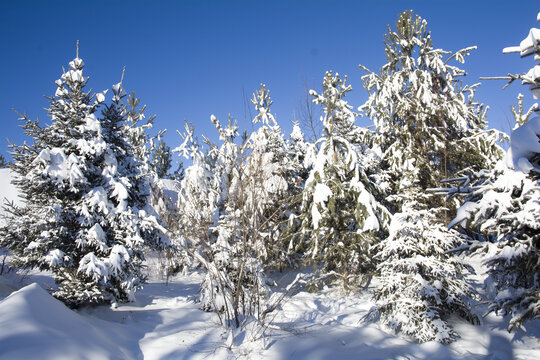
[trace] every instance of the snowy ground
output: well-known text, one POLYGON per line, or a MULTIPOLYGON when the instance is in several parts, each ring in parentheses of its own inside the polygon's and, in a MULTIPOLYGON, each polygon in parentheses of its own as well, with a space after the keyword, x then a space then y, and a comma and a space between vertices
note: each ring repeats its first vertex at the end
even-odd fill
POLYGON ((139 292, 135 303, 121 304, 117 308, 102 306, 72 311, 50 296, 43 288, 52 284, 48 274, 33 272, 23 278, 13 273, 0 277, 0 281, 8 288, 23 287, 0 301, 0 358, 11 359, 215 359, 244 358, 279 359, 526 359, 538 359, 540 354, 540 325, 538 321, 528 326, 528 335, 521 331, 515 334, 506 333, 506 319, 493 315, 488 316, 481 326, 472 326, 457 319, 453 324, 462 338, 447 347, 434 342, 418 344, 393 335, 376 324, 364 322, 362 318, 373 304, 366 292, 351 296, 334 289, 326 289, 316 294, 300 292, 291 297, 275 315, 269 328, 261 329, 255 327, 247 331, 235 331, 233 339, 229 332, 220 327, 217 314, 200 311, 195 300, 201 275, 177 276, 168 283, 152 282, 139 292))
MULTIPOLYGON (((347 294, 329 287, 316 294, 300 291, 284 302, 282 307, 270 315, 271 323, 264 329, 254 326, 232 333, 223 329, 216 314, 201 311, 195 301, 202 277, 198 273, 172 278, 167 284, 156 276, 138 293, 136 302, 120 305, 116 308, 105 306, 70 310, 44 290, 54 286, 51 274, 32 271, 25 273, 8 273, 0 276, 0 359, 228 359, 232 358, 261 359, 517 359, 540 359, 540 320, 527 325, 527 333, 520 331, 510 334, 505 330, 508 324, 506 319, 492 314, 485 318, 481 326, 472 326, 456 318, 453 325, 462 338, 447 347, 434 342, 418 344, 393 334, 377 324, 364 322, 363 317, 373 305, 369 291, 347 294)), ((9 186, 8 171, 0 168, 0 198, 7 197, 14 199, 14 189, 9 186)), ((471 278, 478 290, 483 279, 480 274, 471 278)), ((281 282, 286 284, 295 274, 290 274, 281 282)), ((481 315, 486 308, 480 305, 477 310, 481 315)))

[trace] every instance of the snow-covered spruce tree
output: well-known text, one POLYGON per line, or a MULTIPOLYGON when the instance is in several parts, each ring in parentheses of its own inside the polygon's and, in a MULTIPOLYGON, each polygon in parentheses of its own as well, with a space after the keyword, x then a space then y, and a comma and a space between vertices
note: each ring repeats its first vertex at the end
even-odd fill
MULTIPOLYGON (((393 212, 398 211, 403 201, 400 196, 408 191, 410 184, 405 173, 411 165, 417 168, 420 189, 424 190, 438 186, 440 180, 448 178, 467 170, 477 170, 492 165, 503 153, 496 144, 499 134, 495 131, 486 131, 485 113, 483 106, 474 101, 474 94, 477 84, 471 86, 463 85, 459 78, 465 75, 465 71, 448 63, 453 59, 463 64, 464 58, 474 47, 467 48, 454 53, 434 48, 426 21, 408 10, 400 14, 394 31, 388 25, 388 32, 385 36, 385 53, 388 61, 377 74, 360 65, 368 74, 363 76, 364 85, 370 96, 366 103, 359 108, 375 123, 373 144, 382 150, 383 166, 390 179, 389 199, 394 203, 393 212)), ((442 205, 438 197, 424 197, 416 200, 427 204, 442 205)))
POLYGON ((499 135, 496 131, 485 131, 485 111, 473 99, 476 85, 469 87, 462 85, 458 78, 465 75, 464 71, 447 63, 453 58, 461 62, 471 48, 459 51, 443 59, 449 52, 433 48, 426 21, 407 11, 399 15, 395 32, 389 28, 385 43, 388 63, 376 74, 371 72, 363 77, 365 87, 370 93, 370 99, 360 108, 375 122, 375 130, 372 136, 366 136, 375 152, 381 154, 383 174, 378 176, 386 183, 387 204, 393 213, 389 236, 375 246, 379 285, 374 293, 377 303, 367 318, 381 320, 395 331, 411 336, 419 341, 436 340, 447 344, 457 336, 446 321, 449 316, 457 314, 472 322, 478 321, 466 301, 473 293, 464 278, 465 266, 446 252, 463 242, 456 232, 447 230, 441 223, 445 213, 441 200, 427 195, 425 190, 436 185, 448 175, 477 169, 493 163, 500 155, 501 149, 496 145, 499 135))
POLYGON ((84 62, 77 56, 69 65, 69 69, 56 81, 57 89, 55 96, 50 98, 49 114, 51 121, 49 126, 44 127, 23 117, 25 133, 34 139, 34 145, 13 146, 15 181, 24 201, 21 207, 10 205, 7 225, 0 229, 0 239, 15 255, 19 266, 52 270, 59 289, 52 294, 74 307, 86 304, 133 300, 134 293, 144 280, 142 269, 142 246, 146 243, 158 246, 165 238, 156 218, 147 216, 143 209, 149 190, 148 183, 140 175, 139 164, 134 158, 134 150, 126 139, 125 118, 120 100, 124 94, 120 84, 113 86, 114 96, 112 104, 105 107, 102 120, 96 117, 96 112, 105 99, 103 92, 95 95, 84 90, 88 80, 83 74, 84 62))
POLYGON ((371 247, 387 228, 389 217, 387 210, 372 196, 377 190, 375 185, 367 177, 358 158, 363 156, 362 148, 352 143, 349 139, 354 139, 356 134, 355 115, 344 98, 351 87, 335 73, 326 72, 323 82, 323 94, 311 92, 314 97, 314 102, 323 106, 323 134, 315 162, 305 185, 301 209, 298 219, 300 226, 296 231, 297 241, 295 245, 297 251, 303 250, 308 261, 320 267, 324 276, 331 274, 339 276, 344 286, 352 285, 363 272, 371 271, 374 264, 372 260, 371 247))
MULTIPOLYGON (((377 302, 367 315, 368 320, 379 319, 393 330, 422 342, 434 340, 444 343, 450 342, 458 336, 446 321, 449 317, 457 315, 473 323, 478 323, 478 318, 472 311, 467 301, 473 296, 473 291, 464 278, 464 266, 463 261, 447 253, 461 244, 463 240, 459 234, 437 221, 437 212, 442 209, 426 209, 425 205, 416 202, 412 193, 402 206, 402 211, 393 215, 389 231, 389 236, 374 246, 375 258, 377 262, 378 285, 373 295, 377 302)), ((420 191, 417 186, 414 191, 420 191)))
MULTIPOLYGON (((495 240, 496 250, 488 254, 484 261, 491 279, 495 281, 496 292, 490 300, 489 311, 500 312, 504 315, 511 315, 508 331, 521 327, 525 322, 540 318, 540 116, 530 118, 530 111, 524 114, 522 110, 514 111, 516 123, 510 138, 510 146, 505 159, 500 161, 493 169, 482 170, 463 179, 458 186, 447 189, 449 197, 466 194, 464 202, 450 226, 461 226, 488 239, 495 240)), ((535 60, 540 60, 540 29, 533 28, 519 47, 507 48, 505 52, 520 52, 521 56, 535 55, 535 60)), ((540 99, 540 65, 536 64, 527 74, 510 76, 510 81, 521 79, 524 84, 529 86, 535 99, 540 99)))

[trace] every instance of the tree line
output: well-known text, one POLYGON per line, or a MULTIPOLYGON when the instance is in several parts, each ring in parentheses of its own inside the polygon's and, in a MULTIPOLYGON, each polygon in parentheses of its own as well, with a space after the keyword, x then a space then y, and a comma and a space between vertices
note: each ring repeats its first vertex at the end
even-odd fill
MULTIPOLYGON (((363 86, 370 98, 356 109, 346 101, 352 87, 346 77, 329 70, 324 75, 320 91, 310 90, 311 103, 320 107, 322 133, 318 139, 306 140, 298 122, 286 138, 271 111, 270 91, 263 84, 253 95, 255 131, 242 133, 232 116, 225 122, 210 116, 220 141, 199 140, 192 125, 186 122, 179 147, 173 149, 147 135, 154 118, 147 119, 133 93, 128 97, 120 82, 112 87, 112 99, 106 102, 106 94, 85 91, 84 61, 77 56, 56 82, 57 92, 50 98, 49 127, 21 116, 25 133, 33 138, 33 144, 12 145, 14 184, 20 189, 23 205, 6 204, 6 224, 0 228, 0 244, 13 254, 12 266, 53 271, 58 288, 52 294, 70 306, 130 301, 145 280, 144 255, 147 248, 166 254, 169 275, 179 271, 204 271, 200 294, 201 308, 218 313, 224 325, 238 327, 253 319, 263 323, 293 287, 302 285, 312 292, 327 283, 355 292, 372 284, 375 305, 365 319, 384 323, 397 332, 422 341, 451 342, 457 335, 447 320, 456 314, 473 323, 480 322, 471 302, 479 297, 466 279, 471 270, 465 259, 481 253, 497 291, 488 298, 489 310, 511 315, 510 330, 540 316, 539 226, 540 212, 539 117, 533 118, 534 109, 524 113, 521 99, 508 153, 499 145, 508 135, 486 127, 486 108, 475 100, 476 85, 463 84, 464 70, 458 66, 475 47, 452 52, 435 48, 425 20, 406 10, 385 35, 386 64, 374 72, 361 65, 363 86), (270 272, 306 268, 284 291, 277 291, 270 272), (175 178, 178 182, 178 202, 167 197, 160 178, 175 178), (190 160, 191 165, 170 175, 171 152, 190 160), (374 122, 370 128, 358 127, 355 120, 363 114, 374 122)), ((521 56, 540 55, 540 35, 533 28, 530 43, 521 42, 521 56)), ((540 80, 538 65, 528 73, 516 76, 537 92, 540 80)))

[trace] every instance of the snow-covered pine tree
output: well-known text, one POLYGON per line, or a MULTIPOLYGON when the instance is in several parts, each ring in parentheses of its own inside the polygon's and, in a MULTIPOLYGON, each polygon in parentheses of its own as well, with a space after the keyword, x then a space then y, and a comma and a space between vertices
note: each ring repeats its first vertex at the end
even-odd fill
MULTIPOLYGON (((484 239, 494 239, 496 249, 488 254, 484 261, 490 276, 495 282, 496 292, 490 300, 489 311, 500 312, 511 317, 508 331, 521 327, 525 322, 540 318, 540 120, 540 116, 530 117, 530 111, 523 113, 521 103, 518 98, 518 111, 513 110, 517 121, 510 138, 510 146, 505 159, 500 161, 494 168, 482 170, 462 179, 458 186, 447 189, 449 197, 466 193, 466 198, 450 226, 461 226, 474 233, 481 234, 484 239)), ((521 56, 535 55, 535 60, 540 60, 540 29, 533 28, 518 47, 506 48, 503 52, 520 52, 521 56)), ((534 98, 540 99, 540 65, 536 64, 527 74, 510 76, 510 82, 520 78, 524 84, 529 86, 534 98)))
POLYGON ((158 178, 163 179, 170 178, 169 171, 172 165, 172 153, 170 147, 166 144, 164 140, 162 139, 157 146, 152 154, 152 161, 154 169, 158 178))
MULTIPOLYGON (((463 64, 464 58, 474 47, 463 49, 454 53, 434 48, 426 20, 422 19, 411 11, 405 11, 399 15, 395 31, 388 26, 388 32, 385 36, 385 50, 387 62, 377 74, 360 65, 368 74, 363 76, 364 86, 370 95, 368 101, 359 109, 374 121, 375 129, 373 144, 380 147, 382 151, 383 166, 390 179, 390 199, 394 205, 393 212, 398 211, 404 200, 399 197, 409 191, 410 185, 405 174, 411 166, 417 167, 420 189, 424 190, 438 186, 440 180, 448 178, 467 170, 477 170, 492 165, 502 154, 501 149, 495 145, 499 136, 496 131, 486 131, 485 109, 473 99, 477 84, 471 86, 463 85, 459 78, 465 75, 465 71, 448 63, 454 59, 463 64)), ((442 205, 439 198, 422 196, 419 192, 416 200, 427 204, 442 205)))
POLYGON ((298 216, 301 211, 303 189, 311 171, 316 155, 316 148, 314 143, 306 142, 299 124, 295 122, 291 133, 285 144, 285 162, 284 171, 287 184, 287 203, 283 213, 286 221, 280 235, 280 245, 285 256, 285 262, 278 264, 281 267, 297 267, 301 262, 302 256, 301 252, 295 251, 301 248, 296 246, 298 239, 298 235, 297 230, 300 225, 300 220, 298 216))
POLYGON ((146 242, 158 247, 165 238, 162 229, 155 218, 147 216, 144 210, 149 189, 148 183, 140 175, 139 164, 134 158, 134 151, 126 137, 125 119, 120 101, 124 94, 120 84, 113 86, 114 96, 113 103, 105 108, 102 120, 94 115, 105 98, 104 93, 92 94, 84 90, 88 80, 83 74, 84 62, 77 56, 69 65, 69 69, 56 81, 57 89, 54 97, 50 98, 49 114, 51 121, 49 126, 43 127, 23 116, 25 133, 34 139, 34 145, 13 146, 15 181, 23 199, 23 206, 8 205, 7 225, 0 229, 1 246, 6 246, 15 254, 18 265, 53 271, 58 288, 53 294, 71 306, 95 303, 129 301, 144 280, 142 269, 142 247, 146 242))
POLYGON ((289 190, 294 189, 293 194, 300 194, 308 177, 316 155, 316 149, 314 144, 306 141, 303 133, 298 123, 294 122, 290 136, 285 143, 287 163, 287 174, 286 178, 289 190))
POLYGON ((146 105, 140 106, 140 99, 136 97, 134 92, 131 92, 127 98, 127 102, 124 110, 126 119, 125 124, 125 129, 129 141, 135 152, 135 158, 140 164, 141 173, 147 176, 154 177, 153 170, 150 162, 151 154, 155 147, 154 140, 162 135, 165 131, 159 131, 157 135, 153 137, 149 135, 149 131, 152 129, 156 115, 153 115, 147 118, 144 113, 146 109, 146 105))
POLYGON ((315 103, 323 105, 323 133, 319 150, 302 195, 303 199, 299 219, 300 225, 297 231, 298 241, 295 246, 298 251, 304 249, 306 258, 322 268, 323 275, 332 274, 340 276, 343 286, 351 285, 364 272, 372 270, 373 265, 371 247, 387 228, 389 215, 385 207, 378 202, 373 195, 377 190, 375 185, 370 181, 361 167, 359 157, 363 157, 362 148, 351 142, 358 132, 355 123, 355 115, 344 98, 351 87, 336 74, 329 71, 324 75, 322 95, 311 91, 315 103))

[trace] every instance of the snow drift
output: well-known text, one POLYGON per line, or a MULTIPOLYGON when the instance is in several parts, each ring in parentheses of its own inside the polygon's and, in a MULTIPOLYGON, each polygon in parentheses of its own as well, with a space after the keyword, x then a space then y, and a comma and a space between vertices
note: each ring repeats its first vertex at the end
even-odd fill
POLYGON ((0 349, 0 358, 11 359, 27 359, 39 357, 45 359, 114 359, 137 358, 142 356, 127 347, 122 341, 119 330, 120 324, 107 323, 107 327, 99 324, 102 320, 86 318, 69 309, 59 301, 55 299, 37 284, 33 283, 13 293, 8 297, 0 302, 0 337, 2 345, 0 349))

